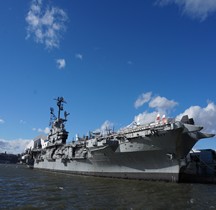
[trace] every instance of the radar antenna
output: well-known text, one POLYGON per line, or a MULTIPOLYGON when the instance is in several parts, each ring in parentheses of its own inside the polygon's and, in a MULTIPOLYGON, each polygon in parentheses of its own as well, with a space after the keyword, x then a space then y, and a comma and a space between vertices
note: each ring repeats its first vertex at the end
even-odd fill
POLYGON ((64 113, 65 121, 67 121, 67 116, 71 114, 65 111, 64 113))
POLYGON ((56 117, 54 113, 54 108, 51 107, 50 110, 50 121, 49 125, 50 127, 55 119, 56 121, 56 117))

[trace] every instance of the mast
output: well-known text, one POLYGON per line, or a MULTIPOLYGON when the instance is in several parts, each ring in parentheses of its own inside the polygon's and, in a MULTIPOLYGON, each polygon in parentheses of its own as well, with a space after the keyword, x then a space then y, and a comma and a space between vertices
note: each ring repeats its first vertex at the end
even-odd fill
POLYGON ((64 124, 67 120, 67 116, 70 114, 65 111, 64 114, 64 118, 61 118, 61 111, 63 111, 63 103, 67 103, 66 102, 63 97, 58 97, 57 99, 53 99, 57 101, 58 110, 58 114, 57 117, 55 116, 53 108, 50 108, 50 115, 51 113, 50 121, 50 125, 51 127, 50 132, 48 137, 49 143, 48 147, 49 146, 51 146, 65 144, 68 136, 68 132, 65 130, 65 126, 64 124))
POLYGON ((60 114, 63 109, 63 103, 67 103, 66 102, 63 97, 58 97, 57 99, 53 99, 57 101, 58 111, 58 119, 57 117, 58 121, 60 118, 60 114))

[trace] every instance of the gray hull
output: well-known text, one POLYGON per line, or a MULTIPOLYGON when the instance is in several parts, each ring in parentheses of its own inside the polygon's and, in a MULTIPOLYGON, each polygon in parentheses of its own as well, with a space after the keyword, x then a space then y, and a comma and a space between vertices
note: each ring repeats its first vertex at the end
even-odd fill
POLYGON ((34 168, 56 171, 67 173, 87 175, 100 176, 108 177, 125 178, 135 179, 156 180, 163 180, 177 182, 179 181, 179 171, 180 169, 178 160, 172 160, 164 153, 160 151, 147 151, 145 152, 116 153, 114 153, 109 156, 107 154, 101 153, 94 155, 94 158, 85 159, 81 159, 62 161, 62 159, 57 159, 54 161, 50 160, 46 160, 34 163, 34 168))

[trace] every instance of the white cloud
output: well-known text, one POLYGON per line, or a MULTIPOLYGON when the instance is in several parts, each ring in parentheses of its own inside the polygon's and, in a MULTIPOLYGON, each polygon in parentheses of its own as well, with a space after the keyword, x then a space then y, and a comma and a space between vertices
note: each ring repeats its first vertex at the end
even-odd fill
POLYGON ((0 124, 4 124, 6 122, 2 119, 0 119, 0 124))
POLYGON ((47 127, 44 129, 44 133, 47 134, 49 133, 50 129, 51 128, 47 127))
POLYGON ((167 98, 159 96, 153 97, 152 96, 152 92, 148 92, 140 95, 137 99, 134 104, 135 108, 138 108, 142 106, 147 102, 149 107, 154 109, 158 112, 165 113, 167 113, 177 105, 178 103, 173 100, 168 100, 167 98))
POLYGON ((50 128, 48 127, 44 128, 46 129, 36 128, 32 128, 33 131, 38 131, 36 132, 48 134, 50 130, 50 128))
MULTIPOLYGON (((216 134, 216 106, 213 102, 209 102, 206 107, 194 106, 192 106, 187 109, 182 113, 177 116, 176 117, 177 120, 180 120, 184 115, 188 115, 189 118, 193 118, 196 124, 204 127, 203 131, 206 132, 216 134)), ((144 111, 146 112, 141 113, 134 117, 134 122, 136 122, 138 124, 145 124, 149 123, 154 122, 157 116, 158 112, 158 110, 154 110, 156 111, 150 112, 144 111)), ((161 117, 163 113, 159 112, 160 114, 161 117)))
POLYGON ((158 113, 159 112, 154 111, 150 113, 149 114, 146 110, 145 112, 141 113, 134 117, 134 122, 136 122, 138 124, 145 124, 149 123, 154 122, 158 113))
POLYGON ((152 99, 151 100, 149 103, 149 107, 154 108, 159 112, 164 114, 165 113, 169 112, 171 109, 175 107, 178 103, 173 100, 168 100, 167 98, 159 96, 156 97, 152 99))
POLYGON ((2 153, 6 152, 10 154, 19 154, 24 152, 26 147, 32 140, 27 139, 23 139, 11 140, 0 139, 0 153, 2 153))
POLYGON ((177 119, 181 119, 183 117, 181 116, 187 115, 190 117, 188 118, 193 118, 196 124, 200 125, 204 127, 206 132, 216 133, 216 105, 212 102, 208 102, 207 106, 203 108, 199 106, 192 106, 187 109, 176 117, 177 119))
POLYGON ((61 69, 65 68, 66 64, 66 63, 65 59, 57 59, 56 62, 59 69, 61 69))
POLYGON ((112 129, 112 128, 114 124, 111 122, 107 120, 101 125, 101 126, 100 130, 104 131, 108 129, 112 129))
POLYGON ((82 60, 83 59, 83 55, 78 53, 75 55, 76 60, 77 59, 82 60))
POLYGON ((173 100, 168 100, 167 98, 159 96, 153 97, 152 96, 152 92, 146 92, 148 93, 144 93, 138 97, 134 104, 135 108, 137 108, 141 106, 146 103, 148 103, 148 106, 154 110, 151 112, 146 111, 142 113, 140 113, 134 117, 134 121, 139 124, 144 124, 153 122, 156 118, 158 113, 162 116, 164 114, 166 115, 170 113, 170 112, 178 103, 173 100))
POLYGON ((101 132, 103 134, 107 134, 108 131, 113 129, 114 123, 111 122, 107 120, 101 125, 102 126, 94 131, 95 132, 101 132))
POLYGON ((38 43, 44 44, 47 49, 58 48, 60 43, 60 41, 62 34, 66 29, 66 28, 65 24, 68 19, 67 14, 61 9, 57 7, 49 6, 43 6, 43 0, 32 0, 30 8, 25 19, 28 25, 27 26, 27 39, 32 36, 34 40, 38 43))
MULTIPOLYGON (((156 118, 158 113, 159 113, 161 117, 163 114, 168 115, 172 110, 178 103, 173 100, 168 100, 167 98, 159 96, 151 98, 149 93, 149 97, 144 97, 148 95, 147 94, 143 94, 138 98, 140 102, 141 103, 136 103, 142 105, 142 101, 144 103, 148 103, 149 107, 155 109, 151 112, 146 111, 142 113, 140 113, 134 117, 134 122, 138 123, 139 124, 145 124, 149 123, 154 122, 156 118)), ((187 109, 182 113, 177 116, 176 119, 180 120, 184 115, 188 115, 189 117, 194 119, 195 123, 204 127, 204 131, 207 132, 212 133, 216 133, 216 104, 213 103, 215 102, 208 102, 207 106, 202 108, 203 107, 197 106, 192 106, 187 109)))
POLYGON ((215 12, 216 12, 216 1, 214 0, 157 0, 156 3, 156 5, 160 5, 162 6, 170 4, 175 4, 179 6, 184 14, 186 14, 191 17, 194 18, 201 19, 199 20, 203 21, 211 14, 215 12))
POLYGON ((149 101, 151 99, 152 93, 153 92, 149 92, 141 94, 135 102, 134 104, 135 108, 138 108, 149 101))
POLYGON ((19 123, 22 124, 26 124, 26 121, 22 120, 20 120, 19 123))

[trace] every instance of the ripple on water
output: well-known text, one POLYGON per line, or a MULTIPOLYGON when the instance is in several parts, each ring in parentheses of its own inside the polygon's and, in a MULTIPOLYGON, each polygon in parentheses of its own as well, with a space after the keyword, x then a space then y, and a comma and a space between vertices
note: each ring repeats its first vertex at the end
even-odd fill
POLYGON ((75 209, 176 209, 215 209, 216 185, 186 184, 181 184, 161 182, 152 182, 133 180, 127 180, 103 178, 71 175, 66 175, 35 170, 26 169, 22 166, 16 167, 12 165, 5 166, 0 164, 0 201, 1 209, 75 209))

